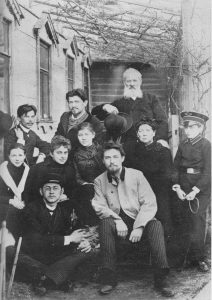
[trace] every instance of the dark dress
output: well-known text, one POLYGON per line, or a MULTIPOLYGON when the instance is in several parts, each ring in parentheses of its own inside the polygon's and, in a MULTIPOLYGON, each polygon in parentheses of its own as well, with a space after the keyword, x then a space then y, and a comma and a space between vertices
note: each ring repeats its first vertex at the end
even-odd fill
MULTIPOLYGON (((76 149, 79 145, 79 143, 77 135, 78 133, 77 126, 75 126, 70 129, 69 128, 69 119, 71 115, 71 112, 65 112, 61 117, 55 135, 61 135, 70 140, 71 142, 72 149, 70 155, 71 158, 76 149)), ((87 118, 82 122, 87 122, 91 124, 92 125, 96 135, 95 134, 95 139, 98 143, 102 141, 102 136, 103 126, 99 120, 94 116, 92 116, 89 112, 87 118)))
MULTIPOLYGON (((173 184, 179 184, 182 190, 187 194, 191 192, 193 187, 195 186, 201 191, 195 196, 199 201, 199 208, 196 214, 192 212, 189 206, 189 201, 185 200, 183 201, 177 198, 176 215, 176 225, 178 225, 179 233, 179 243, 181 239, 181 252, 182 256, 185 256, 189 248, 190 259, 194 261, 199 261, 204 260, 204 245, 205 245, 207 213, 211 198, 211 145, 208 140, 200 136, 199 136, 191 140, 184 140, 179 146, 174 162, 174 169, 173 184), (196 174, 188 174, 186 170, 190 168, 197 170, 196 174)), ((193 211, 197 211, 197 200, 193 200, 190 204, 193 211)))
POLYGON ((85 147, 81 145, 77 150, 74 155, 74 166, 76 174, 76 179, 78 188, 76 194, 75 199, 77 199, 78 214, 79 214, 81 220, 83 220, 84 224, 89 225, 95 225, 98 219, 91 205, 91 201, 94 196, 94 188, 93 183, 95 178, 104 172, 105 168, 102 161, 102 148, 99 144, 94 144, 89 147, 85 147))
POLYGON ((63 179, 64 183, 64 193, 70 200, 74 194, 74 190, 76 187, 75 173, 73 165, 69 162, 68 161, 64 164, 59 164, 52 159, 52 157, 48 156, 44 161, 36 165, 31 168, 26 182, 25 189, 23 194, 23 198, 26 203, 34 201, 38 201, 36 200, 42 197, 41 196, 39 192, 40 184, 42 180, 43 175, 47 173, 56 173, 61 175, 63 179))
POLYGON ((162 146, 160 143, 154 142, 146 146, 143 142, 138 142, 131 146, 131 152, 128 151, 126 155, 125 165, 128 167, 134 168, 143 172, 144 175, 150 184, 156 196, 158 208, 156 218, 161 221, 162 225, 163 225, 166 237, 171 235, 172 231, 171 208, 170 198, 171 182, 171 178, 173 167, 172 159, 170 150, 167 148, 162 146))
MULTIPOLYGON (((2 224, 2 221, 6 220, 8 229, 13 235, 16 239, 20 235, 22 231, 22 227, 21 210, 17 209, 13 205, 9 204, 9 200, 13 198, 14 198, 14 193, 10 187, 4 182, 1 176, 0 177, 0 224, 2 224)), ((8 162, 7 168, 17 187, 20 182, 22 178, 24 171, 24 165, 23 165, 19 167, 15 167, 12 163, 8 162)))

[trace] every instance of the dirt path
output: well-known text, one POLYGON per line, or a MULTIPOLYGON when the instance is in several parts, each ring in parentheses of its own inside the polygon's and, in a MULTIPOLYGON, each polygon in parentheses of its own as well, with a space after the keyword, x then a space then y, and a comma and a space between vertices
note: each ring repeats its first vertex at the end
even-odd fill
MULTIPOLYGON (((110 295, 103 297, 97 294, 98 285, 92 282, 76 283, 74 290, 70 294, 57 291, 49 291, 47 295, 42 299, 48 300, 53 299, 62 300, 97 300, 101 299, 114 300, 135 300, 139 299, 148 300, 165 299, 162 297, 153 290, 152 270, 148 269, 141 270, 122 267, 119 274, 119 283, 117 289, 110 295)), ((210 280, 210 273, 204 273, 199 272, 195 269, 187 269, 179 273, 175 270, 171 270, 169 278, 170 283, 177 295, 171 299, 184 300, 188 300, 194 298, 199 292, 210 280)), ((27 299, 34 300, 41 299, 40 297, 35 296, 30 286, 23 283, 16 283, 14 284, 13 293, 11 299, 20 299, 22 300, 27 299)))

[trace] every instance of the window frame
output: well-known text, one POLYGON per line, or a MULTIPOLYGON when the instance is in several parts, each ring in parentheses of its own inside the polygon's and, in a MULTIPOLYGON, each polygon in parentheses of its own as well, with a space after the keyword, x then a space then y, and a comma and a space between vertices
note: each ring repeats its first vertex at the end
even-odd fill
MULTIPOLYGON (((0 48, 0 57, 7 60, 7 64, 6 77, 3 79, 5 80, 4 85, 4 99, 2 103, 3 105, 3 107, 1 107, 2 110, 8 113, 10 113, 10 78, 11 56, 11 21, 5 18, 2 18, 1 21, 2 25, 3 45, 5 44, 5 35, 4 26, 5 24, 7 29, 6 32, 6 38, 7 42, 6 43, 7 47, 3 49, 0 48), (5 83, 6 81, 6 85, 5 83)), ((3 71, 5 75, 5 70, 3 70, 3 71)))
POLYGON ((40 49, 40 53, 39 72, 39 80, 40 80, 39 84, 40 92, 39 90, 40 95, 39 99, 40 117, 40 121, 52 121, 51 106, 51 45, 44 41, 45 40, 40 39, 39 43, 40 49), (45 104, 43 101, 44 97, 42 97, 42 90, 43 84, 44 84, 42 80, 43 76, 41 75, 47 75, 47 82, 48 80, 47 86, 48 92, 48 96, 47 111, 48 109, 47 117, 44 117, 45 111, 45 104), (41 47, 42 47, 48 50, 48 67, 46 70, 45 68, 41 66, 41 47))
POLYGON ((67 84, 67 90, 69 91, 73 89, 74 89, 75 79, 75 59, 69 55, 67 53, 66 60, 66 76, 67 76, 66 80, 67 84), (69 76, 69 61, 72 61, 72 77, 69 76), (69 82, 73 83, 70 85, 72 86, 70 89, 69 85, 69 82))
POLYGON ((83 74, 83 88, 86 95, 88 99, 87 98, 88 102, 88 106, 90 102, 90 83, 89 68, 87 68, 83 66, 82 70, 83 74))

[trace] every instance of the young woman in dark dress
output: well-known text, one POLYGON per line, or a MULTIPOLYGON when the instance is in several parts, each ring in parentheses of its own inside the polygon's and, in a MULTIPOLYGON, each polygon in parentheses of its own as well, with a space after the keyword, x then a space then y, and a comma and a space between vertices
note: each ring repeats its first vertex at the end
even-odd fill
POLYGON ((154 140, 155 132, 156 134, 157 125, 155 121, 147 119, 139 122, 136 127, 138 141, 133 145, 131 145, 131 149, 126 153, 126 158, 125 165, 128 167, 134 168, 142 171, 150 184, 156 196, 157 200, 158 210, 156 216, 156 218, 160 220, 164 228, 166 238, 170 236, 172 232, 171 212, 170 205, 171 178, 172 172, 172 159, 170 150, 154 140))
POLYGON ((22 199, 22 193, 24 189, 29 170, 28 165, 24 161, 26 157, 25 154, 25 149, 23 145, 17 143, 10 146, 9 151, 8 161, 4 161, 0 166, 0 222, 6 220, 8 229, 13 235, 16 239, 20 235, 21 231, 21 211, 25 205, 22 199))
POLYGON ((94 196, 94 187, 93 183, 95 178, 104 172, 104 166, 102 160, 102 147, 98 144, 94 142, 95 132, 91 124, 86 121, 78 126, 78 138, 80 145, 74 155, 73 161, 76 174, 76 180, 78 185, 78 189, 76 194, 77 204, 79 210, 78 213, 83 221, 85 225, 95 225, 98 219, 91 205, 91 201, 94 196))

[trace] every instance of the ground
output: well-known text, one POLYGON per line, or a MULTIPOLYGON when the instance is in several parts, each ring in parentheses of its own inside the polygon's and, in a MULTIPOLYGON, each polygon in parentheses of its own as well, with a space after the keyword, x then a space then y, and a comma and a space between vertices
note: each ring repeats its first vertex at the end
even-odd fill
MULTIPOLYGON (((152 271, 150 266, 143 266, 133 263, 126 262, 119 265, 119 283, 116 290, 107 296, 101 296, 97 294, 98 285, 97 283, 88 279, 87 268, 84 272, 84 281, 76 281, 73 291, 70 293, 66 293, 59 291, 50 291, 42 298, 35 295, 30 284, 14 282, 10 300, 20 299, 23 300, 27 299, 30 300, 36 300, 40 299, 47 300, 53 299, 58 300, 66 300, 70 299, 75 300, 97 300, 101 299, 114 300, 136 300, 140 299, 147 300, 162 300, 164 298, 154 291, 153 286, 152 271)), ((172 268, 169 277, 169 281, 173 289, 176 293, 176 296, 171 299, 178 300, 189 300, 194 298, 210 280, 210 272, 203 273, 194 268, 187 268, 180 272, 176 268, 172 268)), ((207 258, 210 263, 210 242, 207 246, 207 258)), ((210 300, 210 294, 207 299, 205 296, 203 300, 210 300)), ((83 273, 83 267, 81 271, 83 273)))

